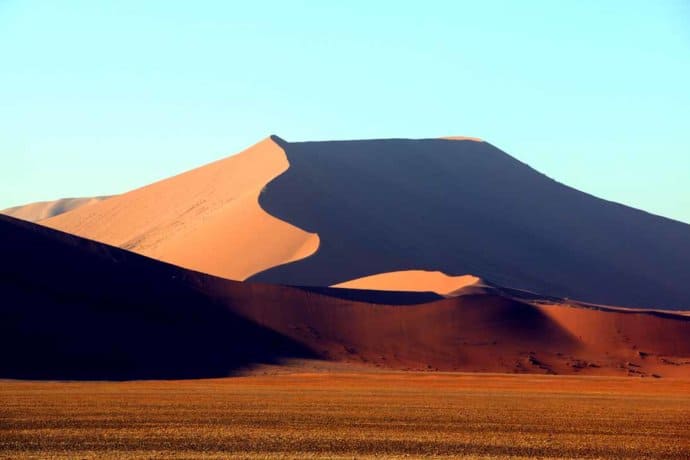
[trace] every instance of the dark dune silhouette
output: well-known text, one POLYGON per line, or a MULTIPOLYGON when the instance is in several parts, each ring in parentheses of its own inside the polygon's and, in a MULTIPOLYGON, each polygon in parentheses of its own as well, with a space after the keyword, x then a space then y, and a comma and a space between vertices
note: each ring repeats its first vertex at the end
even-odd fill
POLYGON ((16 219, 0 215, 0 350, 0 377, 58 379, 119 379, 208 377, 230 375, 259 363, 300 362, 311 358, 392 369, 426 369, 501 372, 690 376, 690 317, 681 314, 570 306, 556 299, 525 296, 529 302, 514 298, 495 286, 473 287, 455 297, 424 303, 432 294, 371 292, 371 299, 365 299, 366 291, 325 288, 310 289, 227 280, 187 270, 117 248, 16 219), (374 303, 396 299, 396 305, 374 303))
POLYGON ((0 364, 0 377, 64 379, 106 379, 183 378, 225 376, 251 364, 276 362, 284 357, 314 357, 313 353, 290 339, 237 315, 216 299, 204 292, 205 283, 214 281, 209 277, 156 261, 116 248, 0 215, 0 349, 4 350, 0 364))
MULTIPOLYGON (((260 196, 260 204, 268 213, 307 231, 319 234, 320 248, 311 256, 257 273, 248 280, 285 284, 327 286, 375 274, 403 270, 439 270, 452 275, 472 274, 503 286, 598 303, 673 309, 690 308, 690 226, 592 196, 563 185, 543 175, 486 142, 441 139, 409 140, 404 139, 292 143, 273 137, 285 151, 291 167, 270 182, 260 196)), ((592 174, 612 173, 593 166, 592 174)))

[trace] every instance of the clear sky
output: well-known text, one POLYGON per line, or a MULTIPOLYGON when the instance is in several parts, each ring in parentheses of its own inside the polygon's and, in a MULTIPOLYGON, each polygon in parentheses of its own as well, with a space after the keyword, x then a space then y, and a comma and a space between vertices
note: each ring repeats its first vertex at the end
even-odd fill
POLYGON ((0 0, 0 208, 32 201, 123 192, 239 151, 273 132, 288 140, 310 140, 467 135, 483 138, 557 180, 593 194, 690 223, 690 2, 686 0, 496 1, 180 1, 0 0))

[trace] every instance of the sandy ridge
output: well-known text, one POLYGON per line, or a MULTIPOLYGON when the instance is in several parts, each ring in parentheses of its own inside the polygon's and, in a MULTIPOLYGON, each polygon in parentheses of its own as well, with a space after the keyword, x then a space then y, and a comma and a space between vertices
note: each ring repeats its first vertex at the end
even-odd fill
POLYGON ((41 224, 123 248, 183 267, 231 279, 242 280, 259 271, 306 257, 316 251, 320 242, 317 234, 306 232, 265 212, 259 204, 258 198, 266 184, 289 168, 287 158, 282 148, 271 138, 267 138, 238 154, 124 194, 98 204, 46 220, 41 224))

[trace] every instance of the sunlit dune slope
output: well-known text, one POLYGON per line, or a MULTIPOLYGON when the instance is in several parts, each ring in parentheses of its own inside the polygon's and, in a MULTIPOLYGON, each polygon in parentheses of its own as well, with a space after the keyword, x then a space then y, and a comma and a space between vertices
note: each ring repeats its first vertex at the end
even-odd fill
MULTIPOLYGON (((321 294, 302 288, 231 281, 184 269, 120 249, 0 215, 0 296, 0 349, 7 350, 0 364, 0 377, 67 378, 161 378, 227 375, 256 364, 315 359, 392 369, 428 369, 501 372, 690 376, 690 318, 682 315, 640 311, 634 313, 525 302, 489 289, 484 293, 471 293, 428 303, 388 305, 352 299, 347 290, 321 288, 321 294)), ((420 294, 399 292, 393 294, 417 299, 420 294)))
POLYGON ((284 151, 272 139, 268 138, 238 154, 113 198, 97 205, 82 209, 41 222, 47 226, 134 251, 167 262, 230 279, 243 279, 258 271, 305 257, 315 251, 319 244, 317 235, 308 233, 263 211, 258 203, 258 198, 266 183, 287 169, 288 164, 284 151))
POLYGON ((418 270, 405 270, 407 271, 392 272, 373 275, 337 284, 333 287, 379 290, 398 291, 430 291, 442 295, 450 295, 460 289, 479 283, 481 280, 477 277, 470 275, 450 276, 438 271, 434 272, 418 270))
POLYGON ((0 211, 0 213, 31 222, 35 222, 44 220, 67 212, 78 208, 92 205, 110 197, 106 196, 98 197, 66 198, 52 201, 37 202, 10 208, 0 211))

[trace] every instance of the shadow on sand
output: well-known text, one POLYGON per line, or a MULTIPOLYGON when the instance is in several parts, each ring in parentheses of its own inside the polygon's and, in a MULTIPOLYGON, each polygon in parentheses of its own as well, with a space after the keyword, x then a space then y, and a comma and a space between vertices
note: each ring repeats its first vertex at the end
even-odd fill
POLYGON ((310 358, 314 354, 294 341, 234 313, 203 288, 210 283, 232 283, 188 271, 128 252, 0 215, 0 286, 2 298, 0 305, 0 351, 0 378, 60 379, 171 379, 227 376, 255 363, 274 363, 286 358, 310 358))
POLYGON ((558 183, 485 142, 434 139, 412 140, 403 139, 290 143, 274 138, 284 148, 291 167, 269 183, 260 197, 260 204, 268 213, 320 236, 320 246, 315 255, 253 275, 249 280, 294 285, 327 286, 373 274, 410 269, 440 270, 453 275, 472 274, 499 284, 549 295, 612 305, 680 309, 690 307, 690 226, 597 198, 558 183))

